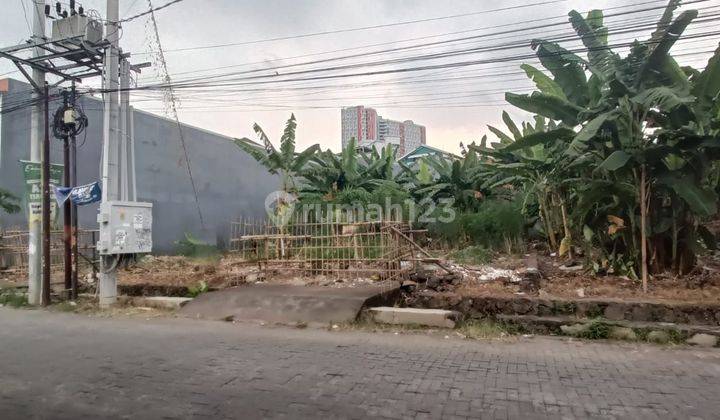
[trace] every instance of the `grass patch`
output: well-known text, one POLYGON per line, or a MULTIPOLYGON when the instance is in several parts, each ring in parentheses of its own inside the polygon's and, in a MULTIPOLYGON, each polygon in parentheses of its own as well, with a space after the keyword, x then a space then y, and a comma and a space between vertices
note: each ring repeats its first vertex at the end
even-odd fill
POLYGON ((329 330, 342 330, 379 332, 404 332, 430 330, 438 330, 438 327, 429 327, 417 324, 404 324, 400 325, 380 323, 376 322, 369 316, 362 316, 355 321, 349 322, 330 323, 328 327, 329 330))
POLYGON ((488 319, 472 319, 459 323, 457 331, 468 338, 475 339, 487 339, 502 338, 511 335, 515 335, 521 333, 520 327, 515 325, 509 324, 488 319))
POLYGON ((461 264, 478 265, 489 263, 493 258, 493 251, 482 246, 474 245, 476 246, 470 246, 450 252, 447 257, 452 260, 461 264))
POLYGON ((585 330, 581 331, 578 337, 588 339, 608 339, 610 332, 610 326, 603 322, 597 321, 593 321, 585 330))
POLYGON ((52 306, 52 309, 61 312, 75 312, 77 309, 77 304, 74 304, 68 301, 62 301, 52 306))
POLYGON ((203 241, 195 237, 190 232, 185 232, 183 239, 175 241, 176 251, 179 255, 202 260, 206 259, 209 260, 219 260, 222 256, 218 248, 203 241))
POLYGON ((27 306, 28 302, 26 294, 18 291, 14 289, 0 289, 0 305, 16 308, 27 306))
POLYGON ((196 297, 203 293, 206 293, 209 289, 209 288, 208 284, 204 281, 200 281, 196 286, 192 286, 188 287, 188 290, 187 297, 195 298, 196 297))

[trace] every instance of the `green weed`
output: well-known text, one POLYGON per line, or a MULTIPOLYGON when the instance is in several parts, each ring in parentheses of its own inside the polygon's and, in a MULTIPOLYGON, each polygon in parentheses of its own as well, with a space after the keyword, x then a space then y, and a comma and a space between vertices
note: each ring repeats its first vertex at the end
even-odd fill
POLYGON ((190 297, 194 298, 198 296, 203 293, 208 292, 209 288, 208 284, 204 281, 200 281, 196 286, 190 286, 188 289, 188 294, 187 292, 188 297, 190 297))
POLYGON ((448 258, 461 264, 476 265, 485 264, 493 260, 493 251, 481 246, 469 246, 464 248, 452 251, 448 254, 448 258))
POLYGON ((7 306, 16 308, 21 307, 27 306, 28 304, 27 298, 26 294, 19 292, 14 289, 0 289, 0 304, 7 306))
POLYGON ((471 339, 485 339, 500 338, 509 335, 515 334, 515 328, 498 322, 486 319, 472 319, 461 323, 457 328, 460 333, 471 339))

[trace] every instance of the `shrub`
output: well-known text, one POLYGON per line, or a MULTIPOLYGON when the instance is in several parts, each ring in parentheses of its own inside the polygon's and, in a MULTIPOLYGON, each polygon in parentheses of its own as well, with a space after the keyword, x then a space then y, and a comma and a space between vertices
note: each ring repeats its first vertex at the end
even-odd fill
POLYGON ((220 254, 218 248, 207 243, 196 238, 190 232, 185 232, 185 238, 175 242, 177 253, 183 256, 195 258, 201 258, 216 257, 220 254))
POLYGON ((198 296, 203 293, 207 292, 209 289, 208 284, 204 281, 200 281, 196 286, 192 286, 188 288, 188 297, 190 297, 194 298, 198 296))
POLYGON ((20 293, 13 289, 0 289, 0 304, 5 305, 16 308, 25 306, 28 304, 27 297, 24 293, 20 293))
POLYGON ((430 235, 450 244, 461 244, 468 243, 492 249, 503 249, 510 253, 512 247, 510 245, 522 239, 525 231, 525 219, 521 210, 521 204, 516 200, 511 201, 505 200, 487 200, 480 205, 477 211, 458 214, 454 220, 448 223, 433 223, 428 227, 430 235))
POLYGON ((451 259, 459 263, 472 265, 485 264, 492 260, 493 252, 490 250, 481 246, 469 246, 451 252, 448 256, 451 259))

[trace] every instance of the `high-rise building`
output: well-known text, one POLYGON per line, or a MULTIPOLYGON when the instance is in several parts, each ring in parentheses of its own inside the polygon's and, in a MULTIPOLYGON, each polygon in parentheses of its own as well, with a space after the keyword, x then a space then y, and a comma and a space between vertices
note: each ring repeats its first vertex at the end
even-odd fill
POLYGON ((358 144, 375 141, 378 140, 378 118, 376 110, 372 108, 367 108, 363 106, 356 106, 352 107, 347 107, 342 109, 341 114, 342 145, 344 149, 353 137, 358 144))
POLYGON ((359 146, 383 147, 388 144, 397 144, 399 155, 403 155, 426 143, 426 131, 424 126, 418 125, 411 120, 399 121, 383 118, 378 115, 375 109, 362 106, 354 106, 341 109, 342 147, 345 148, 351 138, 355 138, 359 146))
POLYGON ((400 155, 411 152, 420 146, 426 144, 425 126, 417 125, 412 120, 407 120, 402 123, 404 128, 404 136, 401 142, 401 149, 399 152, 400 155))

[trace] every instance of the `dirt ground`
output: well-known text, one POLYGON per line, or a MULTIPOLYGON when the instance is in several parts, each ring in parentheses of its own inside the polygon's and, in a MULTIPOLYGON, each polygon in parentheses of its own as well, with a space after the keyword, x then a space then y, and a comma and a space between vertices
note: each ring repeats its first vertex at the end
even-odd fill
MULTIPOLYGON (((655 275, 650 279, 648 294, 643 293, 640 282, 618 276, 596 276, 583 270, 567 271, 561 269, 562 261, 557 258, 540 254, 537 259, 542 278, 538 292, 521 292, 517 282, 526 264, 526 256, 499 255, 489 264, 474 266, 449 263, 459 273, 461 278, 442 287, 442 292, 452 292, 465 296, 530 296, 568 298, 609 298, 708 303, 720 303, 720 256, 702 258, 692 275, 677 277, 670 274, 655 275)), ((332 287, 349 287, 377 282, 376 278, 339 280, 317 276, 307 280, 297 272, 272 269, 265 272, 232 256, 214 258, 196 259, 178 256, 145 256, 136 265, 119 269, 119 285, 144 286, 179 287, 194 288, 204 282, 209 289, 221 289, 247 283, 265 282, 304 285, 320 285, 332 287)), ((26 285, 25 273, 9 273, 0 274, 0 287, 26 285)), ((91 290, 94 286, 88 269, 81 272, 81 283, 91 290)), ((62 284, 62 272, 54 272, 53 284, 62 284)))
MULTIPOLYGON (((648 294, 643 293, 640 282, 619 276, 597 276, 583 271, 565 271, 560 268, 562 261, 547 255, 538 255, 538 263, 542 276, 539 292, 529 295, 568 298, 612 298, 694 302, 720 303, 720 265, 717 259, 701 260, 696 271, 689 276, 677 277, 670 274, 657 275, 650 278, 648 294)), ((248 265, 233 256, 216 259, 196 260, 183 257, 146 257, 137 265, 120 272, 119 284, 146 284, 193 287, 203 280, 210 288, 223 288, 251 282, 285 283, 345 287, 375 282, 373 278, 339 282, 319 276, 305 280, 296 272, 270 270, 267 276, 254 265, 248 265)), ((526 257, 500 255, 489 264, 481 266, 454 265, 464 278, 451 288, 458 294, 486 296, 492 295, 511 296, 520 294, 519 287, 511 280, 516 280, 526 265, 526 257)))
POLYGON ((303 278, 297 270, 285 270, 272 267, 266 270, 260 270, 257 264, 249 264, 234 256, 227 256, 220 258, 194 259, 177 256, 162 256, 158 257, 146 256, 135 265, 119 271, 118 284, 131 285, 149 284, 163 286, 174 286, 195 287, 201 282, 205 282, 209 288, 218 289, 236 286, 241 284, 261 282, 306 285, 317 285, 335 287, 352 287, 362 284, 374 283, 378 279, 372 278, 335 279, 323 276, 315 276, 309 279, 303 278))
POLYGON ((641 282, 623 276, 605 275, 594 275, 583 270, 567 271, 562 269, 562 261, 548 255, 538 255, 538 267, 542 275, 539 290, 535 293, 521 292, 519 286, 502 274, 503 269, 513 272, 521 272, 526 266, 526 257, 515 257, 501 256, 486 266, 464 266, 465 280, 451 290, 461 295, 470 296, 502 296, 525 295, 541 297, 554 297, 571 299, 586 298, 611 298, 641 300, 713 303, 720 303, 720 265, 717 257, 706 257, 700 260, 697 268, 692 274, 680 277, 667 273, 651 276, 648 283, 648 293, 643 293, 641 282), (482 278, 482 270, 489 266, 500 271, 500 275, 492 282, 482 278))

